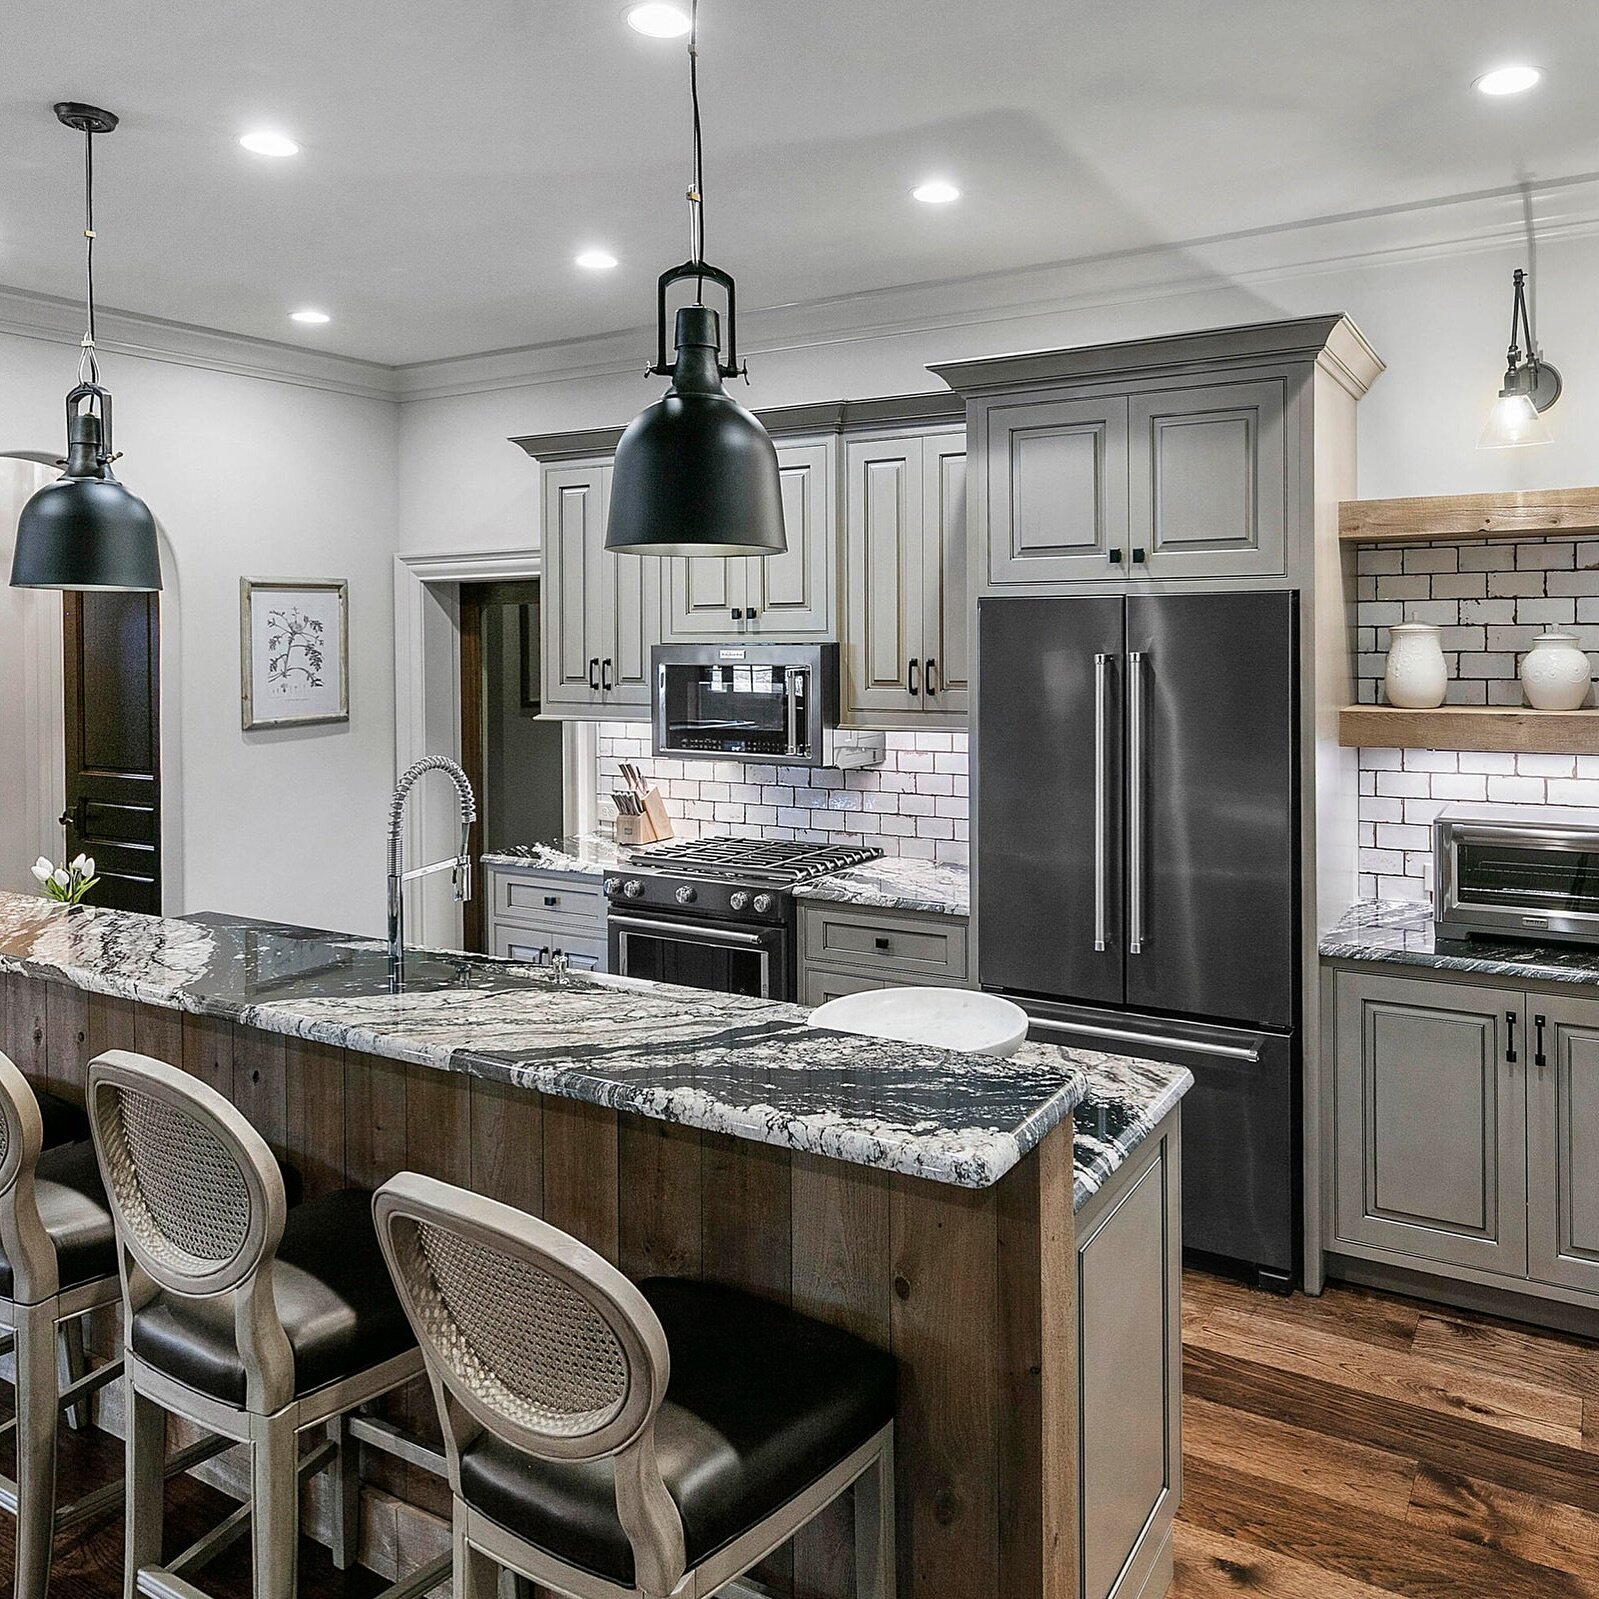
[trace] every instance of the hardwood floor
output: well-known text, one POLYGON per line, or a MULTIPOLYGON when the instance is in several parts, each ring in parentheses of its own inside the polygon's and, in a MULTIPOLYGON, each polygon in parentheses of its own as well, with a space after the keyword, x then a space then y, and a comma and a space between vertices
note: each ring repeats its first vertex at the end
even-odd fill
POLYGON ((1210 1599, 1246 1593, 1254 1599, 1599 1599, 1599 1344, 1378 1294, 1334 1287, 1321 1298, 1276 1299, 1191 1272, 1185 1278, 1184 1498, 1176 1535, 1177 1576, 1171 1599, 1210 1599))
MULTIPOLYGON (((1321 1299, 1277 1299, 1191 1272, 1185 1279, 1185 1480, 1172 1599, 1387 1599, 1599 1599, 1599 1344, 1354 1289, 1332 1289, 1321 1299)), ((119 1599, 122 1526, 114 1516, 59 1540, 51 1599, 119 1599)), ((224 1496, 187 1479, 168 1490, 168 1554, 200 1534, 230 1508, 224 1496)), ((302 1552, 301 1599, 370 1599, 384 1584, 368 1572, 335 1573, 325 1550, 306 1543, 302 1552)), ((64 1435, 64 1495, 70 1497, 118 1470, 121 1447, 98 1435, 64 1435)), ((219 1599, 249 1599, 248 1544, 240 1544, 204 1573, 204 1587, 219 1599)), ((9 1582, 12 1527, 0 1516, 0 1576, 9 1582)))

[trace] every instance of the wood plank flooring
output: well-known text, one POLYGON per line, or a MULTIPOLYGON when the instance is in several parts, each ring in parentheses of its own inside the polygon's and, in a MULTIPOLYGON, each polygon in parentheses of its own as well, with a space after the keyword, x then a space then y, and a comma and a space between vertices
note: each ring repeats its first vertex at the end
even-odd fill
MULTIPOLYGON (((1599 1599, 1599 1344, 1350 1288, 1331 1290, 1321 1299, 1280 1300, 1192 1272, 1185 1278, 1185 1479, 1173 1599, 1577 1599, 1599 1599)), ((119 1599, 122 1527, 114 1516, 59 1540, 52 1599, 119 1599)), ((186 1481, 168 1488, 169 1554, 219 1519, 230 1503, 214 1490, 186 1481)), ((120 1446, 98 1435, 64 1435, 63 1496, 71 1497, 119 1469, 120 1446)), ((368 1572, 335 1573, 325 1551, 306 1543, 301 1568, 302 1599, 369 1599, 383 1584, 368 1572)), ((204 1577, 218 1599, 249 1599, 247 1547, 241 1544, 204 1577)), ((0 1516, 0 1580, 10 1583, 12 1529, 0 1516)), ((0 1415, 9 1414, 9 1388, 0 1388, 0 1415)))

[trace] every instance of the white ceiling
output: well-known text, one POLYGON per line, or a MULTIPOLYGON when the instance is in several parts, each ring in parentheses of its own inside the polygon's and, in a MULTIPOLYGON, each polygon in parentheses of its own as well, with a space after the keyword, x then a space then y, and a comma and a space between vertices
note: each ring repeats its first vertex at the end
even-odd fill
MULTIPOLYGON (((80 148, 49 111, 61 97, 99 102, 123 115, 122 130, 98 145, 100 298, 116 308, 393 364, 584 337, 650 321, 655 274, 686 256, 687 87, 684 42, 644 40, 622 23, 623 0, 73 0, 9 0, 0 40, 0 284, 67 297, 78 293, 80 148), (292 134, 305 150, 288 162, 247 155, 235 135, 261 125, 292 134), (572 255, 597 244, 621 257, 619 270, 596 276, 574 268, 572 255), (328 309, 330 326, 301 330, 286 318, 300 304, 328 309)), ((746 305, 768 307, 1203 238, 1593 172, 1599 163, 1591 68, 1599 56, 1599 7, 1590 0, 1127 0, 1113 6, 1042 0, 702 0, 709 258, 735 272, 746 305), (1470 88, 1477 73, 1511 59, 1544 66, 1545 84, 1517 100, 1488 101, 1470 88), (951 207, 917 206, 907 191, 932 174, 950 176, 966 193, 951 207)))

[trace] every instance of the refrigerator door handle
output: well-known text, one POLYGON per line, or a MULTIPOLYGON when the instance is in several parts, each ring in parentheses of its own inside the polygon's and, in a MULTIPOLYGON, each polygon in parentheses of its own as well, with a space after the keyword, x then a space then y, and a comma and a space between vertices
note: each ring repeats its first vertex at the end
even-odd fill
POLYGON ((1094 734, 1093 945, 1097 952, 1106 951, 1107 873, 1107 717, 1106 692, 1109 655, 1097 652, 1094 658, 1095 697, 1094 734))
POLYGON ((1145 654, 1132 650, 1128 655, 1127 693, 1128 743, 1128 811, 1127 826, 1129 863, 1128 886, 1128 949, 1130 954, 1141 955, 1144 932, 1144 792, 1145 772, 1143 690, 1145 654))
POLYGON ((1029 1032, 1090 1036, 1136 1047, 1154 1045, 1196 1055, 1237 1060, 1253 1064, 1260 1061, 1264 1048, 1263 1040, 1258 1038, 1249 1044, 1230 1044, 1109 1027, 1079 1022, 1064 1023, 1029 1017, 1029 1032))

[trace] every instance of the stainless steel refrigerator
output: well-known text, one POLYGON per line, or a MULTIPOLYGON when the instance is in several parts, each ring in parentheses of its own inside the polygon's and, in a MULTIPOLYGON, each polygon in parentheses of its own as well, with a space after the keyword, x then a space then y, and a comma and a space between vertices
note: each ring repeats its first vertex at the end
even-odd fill
POLYGON ((1184 1246, 1244 1263, 1267 1285, 1287 1290, 1298 1276, 1300 983, 1297 594, 1283 592, 1070 598, 984 598, 979 606, 976 895, 980 985, 1023 1003, 1038 1038, 1183 1063, 1197 1084, 1184 1104, 1184 1246))

